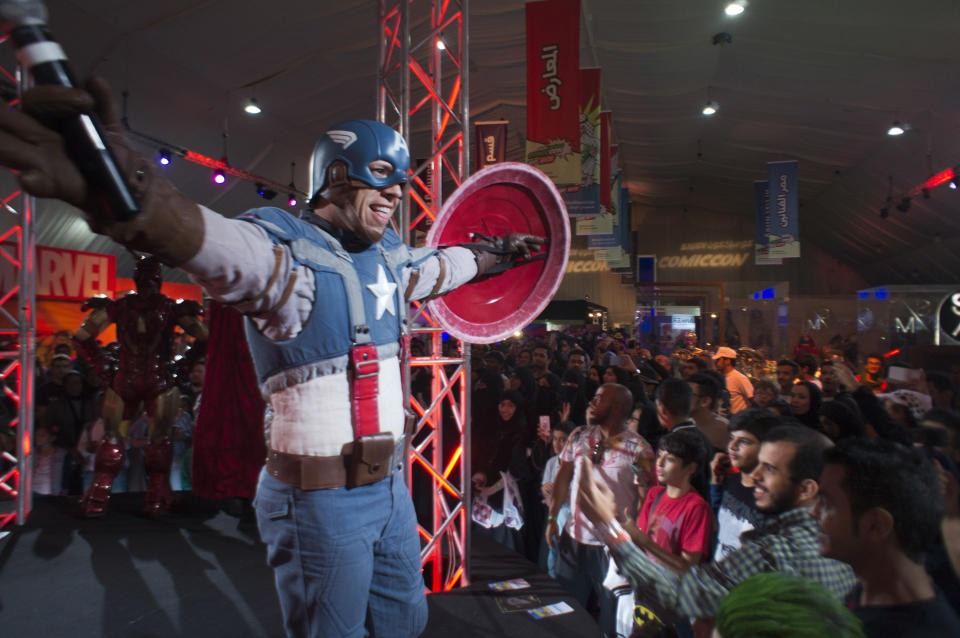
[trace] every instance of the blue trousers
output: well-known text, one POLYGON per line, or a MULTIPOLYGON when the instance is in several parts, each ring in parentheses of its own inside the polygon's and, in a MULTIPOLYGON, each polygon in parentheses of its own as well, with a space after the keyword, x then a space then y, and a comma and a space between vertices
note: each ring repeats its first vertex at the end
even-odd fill
POLYGON ((267 548, 267 562, 273 568, 287 637, 411 638, 419 635, 426 625, 427 609, 420 560, 420 546, 413 507, 400 471, 377 483, 348 490, 344 488, 306 491, 292 487, 269 476, 264 469, 261 473, 254 503, 261 537, 267 548))

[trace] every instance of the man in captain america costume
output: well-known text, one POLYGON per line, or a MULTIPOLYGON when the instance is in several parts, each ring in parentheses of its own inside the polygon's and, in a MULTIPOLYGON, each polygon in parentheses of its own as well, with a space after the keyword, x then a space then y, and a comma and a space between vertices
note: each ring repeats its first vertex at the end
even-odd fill
POLYGON ((216 300, 234 307, 247 316, 247 334, 261 389, 269 404, 268 459, 260 477, 255 503, 261 534, 273 569, 288 636, 417 636, 424 628, 427 614, 415 515, 399 468, 407 449, 401 367, 408 301, 439 296, 518 256, 528 257, 543 239, 511 233, 483 249, 476 245, 408 249, 389 226, 408 176, 409 156, 404 139, 384 124, 361 120, 338 124, 320 138, 312 155, 309 210, 299 219, 277 208, 258 208, 231 220, 189 200, 158 174, 151 162, 133 152, 125 139, 108 88, 94 80, 85 91, 49 86, 36 87, 23 96, 23 110, 0 112, 0 164, 15 169, 24 189, 40 197, 56 197, 83 209, 92 228, 133 249, 146 251, 189 273, 216 300), (62 140, 48 125, 79 112, 98 112, 109 142, 141 208, 140 214, 129 222, 116 222, 63 150, 62 140))

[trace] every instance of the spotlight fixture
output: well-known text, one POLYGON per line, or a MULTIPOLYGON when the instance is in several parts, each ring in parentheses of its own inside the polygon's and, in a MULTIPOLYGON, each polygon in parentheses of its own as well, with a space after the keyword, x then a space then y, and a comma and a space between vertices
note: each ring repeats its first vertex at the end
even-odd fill
POLYGON ((889 210, 888 206, 883 206, 880 210, 879 214, 881 219, 885 219, 887 218, 889 214, 889 210))
POLYGON ((731 16, 737 16, 743 13, 745 9, 747 4, 746 0, 735 0, 726 4, 724 11, 726 15, 731 16))
MULTIPOLYGON (((295 195, 296 190, 295 183, 295 162, 291 162, 291 180, 289 184, 288 202, 288 206, 292 208, 297 205, 298 201, 295 195)), ((310 196, 308 193, 308 198, 310 196)))
POLYGON ((903 124, 899 121, 894 121, 890 128, 888 129, 887 134, 890 136, 898 136, 903 134, 906 130, 903 124))
POLYGON ((442 38, 438 38, 436 44, 436 48, 441 51, 446 49, 446 46, 444 41, 442 38))
POLYGON ((732 43, 732 35, 727 32, 719 32, 712 37, 712 44, 716 46, 722 46, 727 45, 732 43))
POLYGON ((160 149, 158 152, 158 163, 163 166, 167 166, 170 165, 171 161, 170 151, 166 149, 160 149))
POLYGON ((702 109, 702 115, 707 116, 707 117, 712 116, 718 112, 719 106, 717 102, 711 100, 704 105, 702 109))
POLYGON ((221 185, 225 183, 226 179, 226 175, 222 169, 216 169, 213 174, 213 180, 215 184, 221 185))
POLYGON ((901 200, 896 206, 897 210, 902 211, 900 212, 906 213, 910 209, 911 203, 911 197, 905 195, 901 200))
POLYGON ((267 200, 272 200, 278 193, 274 190, 268 189, 261 183, 256 183, 257 194, 261 197, 267 200))
POLYGON ((949 184, 949 188, 953 190, 957 190, 958 186, 958 179, 959 178, 955 177, 950 180, 949 184))
POLYGON ((248 114, 252 115, 256 115, 261 114, 262 110, 255 98, 251 97, 248 103, 244 107, 244 111, 248 114))

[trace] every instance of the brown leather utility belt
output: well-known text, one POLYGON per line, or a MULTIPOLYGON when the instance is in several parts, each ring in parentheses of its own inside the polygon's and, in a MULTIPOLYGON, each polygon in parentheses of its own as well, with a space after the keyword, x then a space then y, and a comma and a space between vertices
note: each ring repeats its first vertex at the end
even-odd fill
POLYGON ((402 466, 406 452, 406 437, 402 436, 395 443, 392 433, 380 433, 361 437, 344 445, 340 455, 324 457, 291 454, 269 449, 265 467, 271 476, 289 485, 305 490, 332 489, 345 486, 351 488, 370 484, 387 477, 397 468, 402 466))

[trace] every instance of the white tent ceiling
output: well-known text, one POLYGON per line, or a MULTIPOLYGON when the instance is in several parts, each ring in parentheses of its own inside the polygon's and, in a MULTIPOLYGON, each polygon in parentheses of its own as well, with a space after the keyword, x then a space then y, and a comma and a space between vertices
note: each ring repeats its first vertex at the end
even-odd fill
MULTIPOLYGON (((960 269, 960 195, 940 186, 929 200, 916 199, 906 214, 891 208, 889 219, 878 217, 892 176, 895 200, 934 172, 960 163, 960 3, 950 0, 920 0, 910 3, 881 0, 753 0, 742 17, 728 19, 719 0, 583 0, 581 65, 602 67, 604 105, 613 112, 614 132, 634 206, 635 224, 646 242, 669 224, 734 229, 746 239, 752 236, 752 181, 765 178, 765 162, 783 159, 800 160, 801 239, 848 266, 870 284, 954 282, 960 269), (707 120, 698 111, 708 97, 720 103, 720 113, 707 120), (895 118, 913 127, 897 139, 884 134, 895 118), (733 44, 713 46, 713 34, 730 32, 733 44)), ((377 44, 377 2, 370 0, 252 2, 248 0, 50 0, 51 26, 81 75, 96 70, 129 95, 127 112, 132 128, 215 158, 223 154, 222 132, 227 128, 230 164, 283 183, 289 182, 294 160, 296 185, 304 189, 309 150, 326 126, 342 119, 374 116, 377 44), (265 107, 262 116, 247 117, 240 108, 252 94, 265 107)), ((520 0, 471 0, 471 119, 510 119, 509 158, 521 160, 525 119, 524 2, 520 0)), ((263 203, 245 181, 213 187, 207 169, 181 161, 167 170, 173 182, 194 199, 231 216, 263 203)), ((46 203, 41 210, 40 243, 87 250, 116 251, 107 240, 90 235, 64 207, 46 203)), ((0 59, 7 67, 12 56, 8 45, 0 45, 0 59)))

